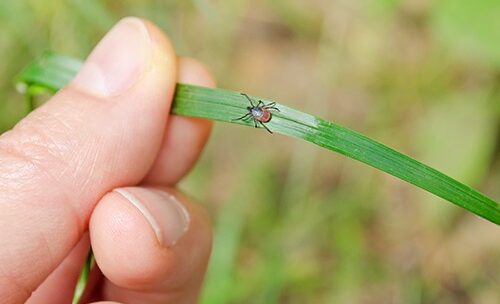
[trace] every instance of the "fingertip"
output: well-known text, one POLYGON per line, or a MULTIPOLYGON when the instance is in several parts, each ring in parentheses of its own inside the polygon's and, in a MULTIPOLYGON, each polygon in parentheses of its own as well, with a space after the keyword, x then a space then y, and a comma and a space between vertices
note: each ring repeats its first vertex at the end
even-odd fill
POLYGON ((191 57, 181 56, 178 59, 178 78, 179 82, 192 84, 209 87, 216 87, 216 82, 211 71, 209 67, 203 63, 191 57))
POLYGON ((154 64, 150 67, 153 69, 162 68, 166 68, 169 72, 168 74, 173 77, 173 82, 174 84, 177 76, 178 64, 177 55, 168 35, 163 31, 156 25, 150 21, 146 19, 141 18, 141 20, 147 29, 153 43, 156 47, 154 48, 153 55, 154 64))
POLYGON ((169 118, 164 142, 155 162, 144 182, 148 184, 159 185, 174 185, 186 175, 194 166, 200 155, 209 137, 212 127, 212 122, 204 119, 183 117, 174 115, 169 118))

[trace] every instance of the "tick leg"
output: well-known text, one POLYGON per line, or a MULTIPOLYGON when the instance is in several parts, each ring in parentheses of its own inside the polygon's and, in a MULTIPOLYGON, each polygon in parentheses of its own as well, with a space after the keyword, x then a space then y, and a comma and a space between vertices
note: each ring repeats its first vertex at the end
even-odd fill
POLYGON ((269 133, 273 134, 273 133, 264 123, 259 121, 259 122, 269 133))
POLYGON ((257 107, 261 107, 259 106, 262 105, 265 107, 265 104, 261 101, 263 100, 259 100, 258 105, 257 103, 257 107))
POLYGON ((241 95, 245 96, 249 101, 252 106, 253 108, 254 106, 252 99, 245 93, 241 93, 241 95))
POLYGON ((252 114, 250 113, 248 113, 244 115, 243 116, 236 119, 232 119, 232 121, 243 120, 247 118, 252 114))
POLYGON ((258 128, 257 124, 257 120, 255 119, 253 119, 254 124, 255 128, 258 128))
POLYGON ((270 109, 275 110, 279 112, 281 111, 275 106, 276 104, 276 102, 272 102, 270 103, 269 104, 264 106, 265 109, 270 109))
POLYGON ((265 109, 270 109, 275 110, 279 112, 281 111, 276 107, 273 106, 269 107, 266 106, 265 109))

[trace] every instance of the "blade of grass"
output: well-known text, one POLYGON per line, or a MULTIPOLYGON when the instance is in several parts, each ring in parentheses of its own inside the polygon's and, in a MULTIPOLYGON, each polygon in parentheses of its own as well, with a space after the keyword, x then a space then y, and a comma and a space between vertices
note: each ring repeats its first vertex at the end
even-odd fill
MULTIPOLYGON (((304 113, 281 104, 275 104, 281 111, 275 114, 267 126, 274 132, 303 139, 317 145, 355 159, 415 185, 457 205, 496 224, 500 224, 500 205, 496 202, 475 190, 420 162, 356 132, 320 118, 304 113)), ((172 110, 173 114, 195 117, 199 117, 213 120, 253 126, 253 121, 233 121, 247 112, 248 102, 240 93, 221 89, 207 88, 184 84, 177 84, 172 110)), ((79 69, 82 63, 76 59, 52 53, 48 53, 39 60, 28 66, 18 77, 18 81, 28 87, 32 86, 43 87, 54 92, 63 87, 69 82, 79 69)), ((272 102, 262 98, 252 97, 267 103, 272 102)))
POLYGON ((92 249, 90 249, 87 256, 85 263, 79 275, 75 289, 74 294, 72 301, 72 304, 78 304, 84 292, 88 282, 90 275, 90 273, 94 264, 94 258, 93 254, 92 249))
POLYGON ((237 261, 238 249, 241 242, 243 230, 243 225, 245 221, 245 205, 227 203, 225 208, 222 209, 214 229, 214 238, 213 249, 206 277, 205 284, 200 302, 201 304, 220 303, 222 304, 231 302, 231 283, 234 279, 233 274, 233 270, 237 261))
MULTIPOLYGON (((303 139, 322 147, 342 154, 367 164, 417 186, 451 202, 496 224, 500 224, 500 208, 498 203, 469 187, 436 170, 367 137, 356 132, 333 123, 279 104, 275 104, 280 110, 267 125, 274 132, 303 139)), ((240 93, 226 90, 207 88, 184 84, 177 84, 172 109, 173 114, 210 119, 214 120, 253 126, 252 121, 233 120, 247 112, 248 102, 240 93)), ((33 97, 46 91, 55 92, 65 86, 74 76, 81 67, 82 62, 76 59, 51 53, 47 53, 39 60, 32 63, 18 76, 18 88, 27 94, 27 100, 30 108, 35 107, 33 97)), ((92 251, 90 251, 85 264, 80 274, 74 295, 73 303, 78 303, 85 289, 93 261, 92 251)), ((271 101, 262 99, 266 104, 271 101)))

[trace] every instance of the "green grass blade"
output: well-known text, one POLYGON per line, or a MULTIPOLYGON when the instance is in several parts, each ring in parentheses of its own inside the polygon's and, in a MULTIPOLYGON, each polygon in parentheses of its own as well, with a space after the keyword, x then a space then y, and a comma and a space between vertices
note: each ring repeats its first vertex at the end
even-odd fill
MULTIPOLYGON (((274 115, 270 122, 265 125, 274 132, 300 138, 325 148, 342 154, 365 163, 415 185, 478 215, 496 224, 500 224, 500 207, 498 203, 473 189, 422 163, 356 132, 333 123, 277 103, 280 112, 274 115)), ((234 121, 234 119, 245 114, 248 102, 240 93, 226 90, 200 87, 186 84, 177 84, 172 110, 174 114, 208 119, 245 125, 253 127, 253 121, 234 121)), ((43 87, 54 92, 66 85, 76 73, 81 66, 81 62, 71 58, 49 53, 40 60, 27 67, 18 77, 18 81, 28 87, 32 86, 43 87)), ((267 103, 272 102, 262 98, 252 97, 267 103)))
POLYGON ((90 249, 87 256, 86 260, 80 273, 77 282, 75 289, 74 294, 72 301, 72 304, 77 304, 79 303, 87 285, 88 281, 90 277, 90 273, 94 264, 94 258, 92 250, 90 249))

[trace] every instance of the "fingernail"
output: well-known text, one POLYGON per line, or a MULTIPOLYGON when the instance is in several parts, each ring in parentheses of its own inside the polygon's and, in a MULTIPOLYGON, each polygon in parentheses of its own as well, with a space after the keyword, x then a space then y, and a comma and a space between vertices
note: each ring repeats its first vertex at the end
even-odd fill
POLYGON ((137 18, 129 17, 122 20, 112 28, 98 44, 89 56, 84 65, 73 81, 73 84, 83 90, 98 95, 107 96, 118 95, 126 90, 136 83, 144 70, 147 63, 151 43, 148 31, 142 21, 137 18))
POLYGON ((123 188, 115 189, 114 192, 118 193, 139 210, 150 225, 153 230, 160 245, 164 247, 173 247, 177 242, 188 229, 190 220, 189 213, 182 203, 172 194, 160 190, 134 187, 123 188))

